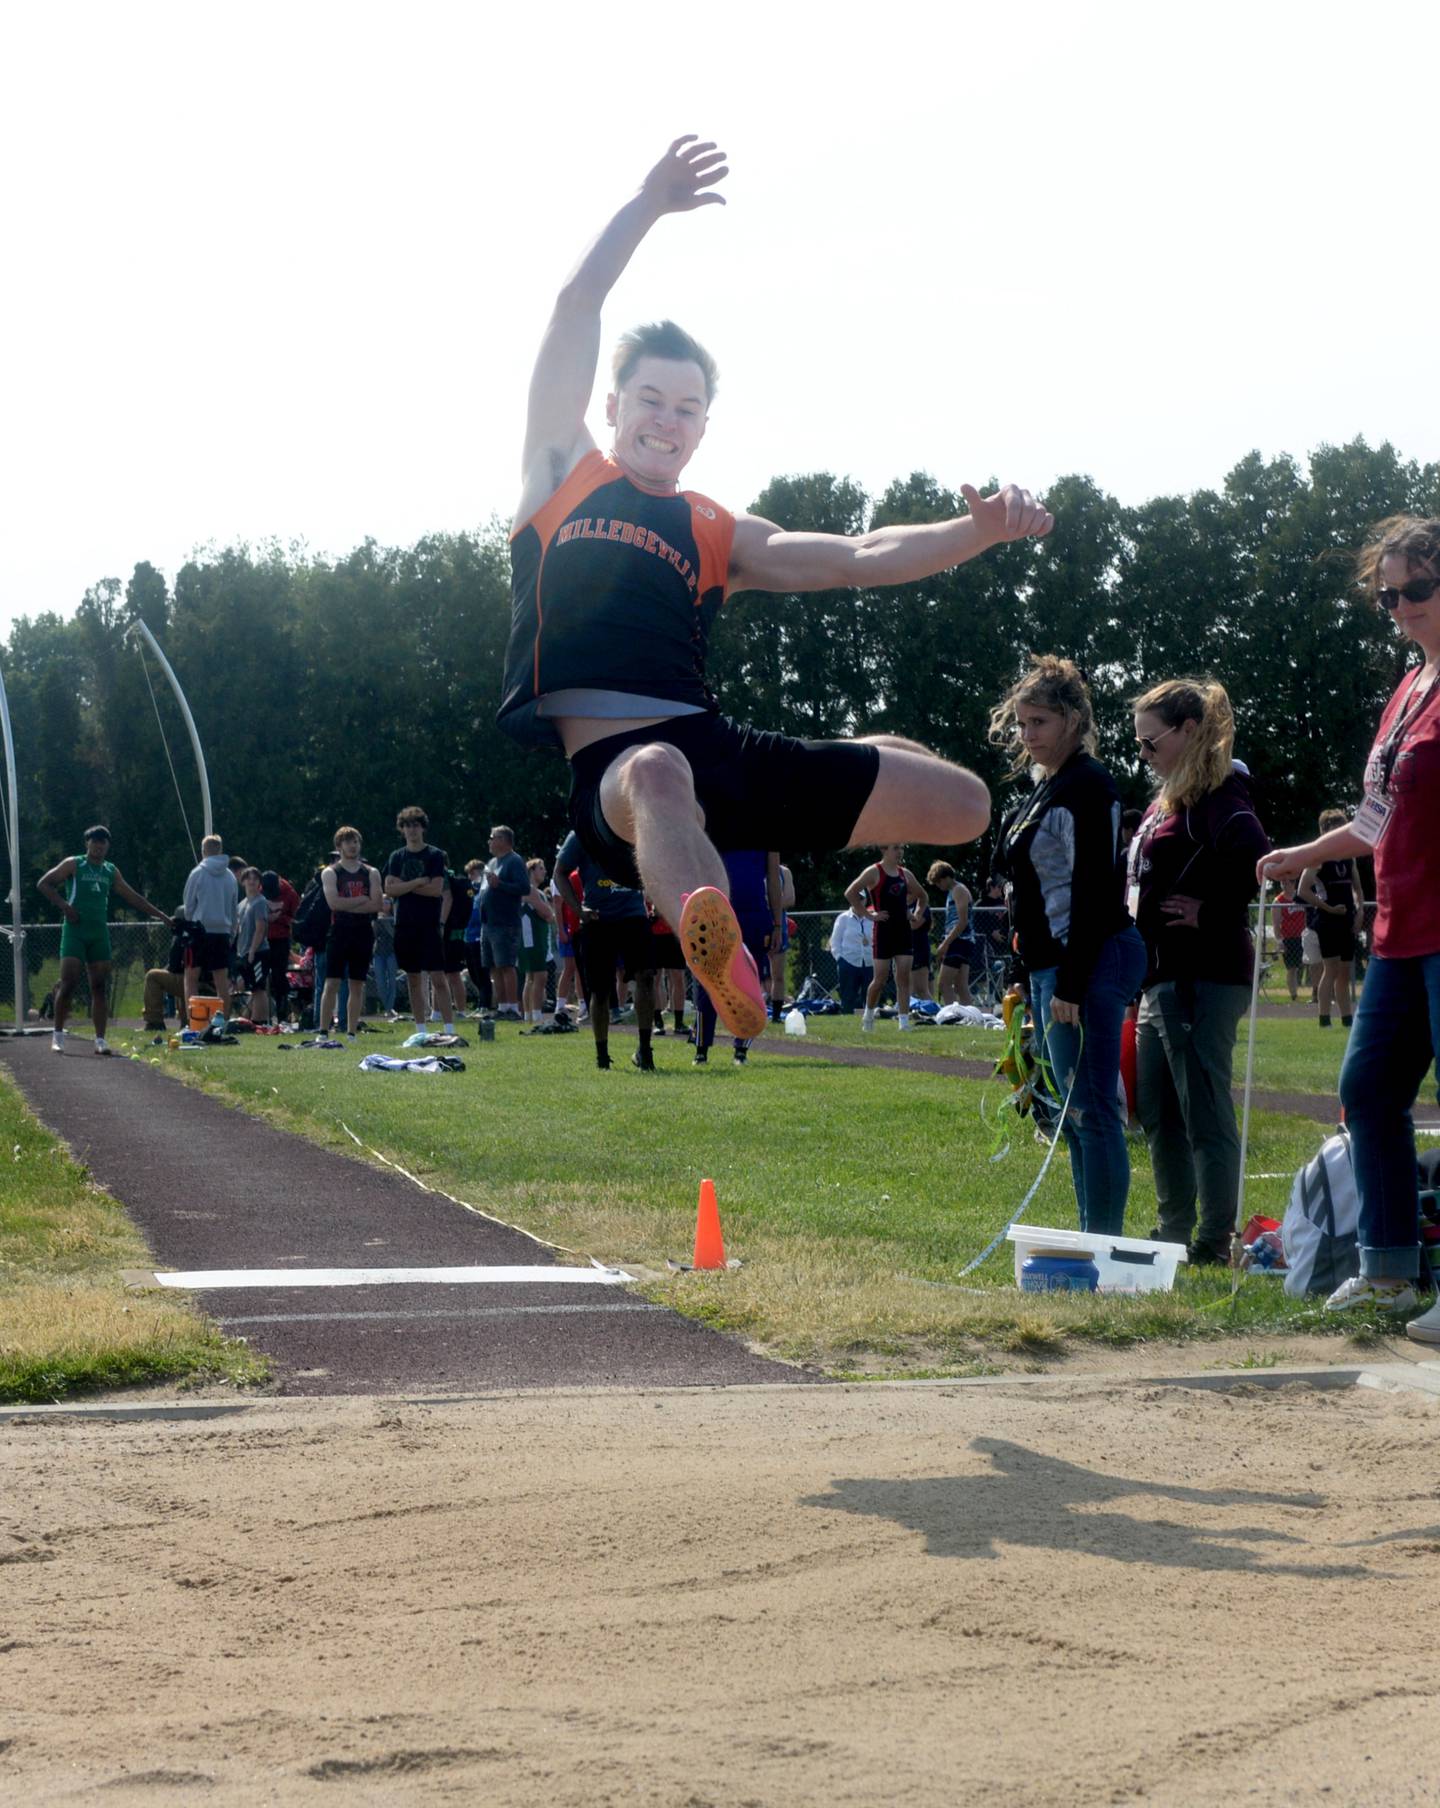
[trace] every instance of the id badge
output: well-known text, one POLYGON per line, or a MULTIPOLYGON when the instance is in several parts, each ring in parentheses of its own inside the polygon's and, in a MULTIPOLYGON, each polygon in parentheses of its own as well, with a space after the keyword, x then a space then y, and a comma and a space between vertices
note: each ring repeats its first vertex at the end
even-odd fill
POLYGON ((1353 833, 1368 847, 1377 847, 1388 828, 1393 808, 1392 804, 1368 792, 1355 815, 1350 826, 1353 833))

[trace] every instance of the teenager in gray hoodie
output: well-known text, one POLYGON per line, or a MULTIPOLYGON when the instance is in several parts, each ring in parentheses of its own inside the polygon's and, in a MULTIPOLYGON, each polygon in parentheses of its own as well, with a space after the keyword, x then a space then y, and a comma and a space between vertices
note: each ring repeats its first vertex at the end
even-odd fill
POLYGON ((230 956, 237 924, 239 887, 223 853, 221 837, 210 834, 201 843, 202 859, 186 879, 183 916, 190 922, 199 924, 202 932, 193 961, 200 975, 210 979, 214 995, 222 1000, 222 1008, 228 1009, 230 956))

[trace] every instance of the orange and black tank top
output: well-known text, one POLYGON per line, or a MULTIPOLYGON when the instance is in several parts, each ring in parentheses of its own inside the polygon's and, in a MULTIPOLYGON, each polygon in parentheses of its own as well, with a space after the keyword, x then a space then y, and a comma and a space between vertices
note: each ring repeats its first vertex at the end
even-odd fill
POLYGON ((734 527, 733 515, 693 491, 654 496, 631 484, 614 459, 596 450, 583 457, 552 498, 511 536, 512 616, 498 726, 528 746, 560 745, 553 724, 539 714, 538 703, 548 693, 573 689, 612 690, 708 711, 717 707, 704 678, 709 630, 724 600, 734 527))

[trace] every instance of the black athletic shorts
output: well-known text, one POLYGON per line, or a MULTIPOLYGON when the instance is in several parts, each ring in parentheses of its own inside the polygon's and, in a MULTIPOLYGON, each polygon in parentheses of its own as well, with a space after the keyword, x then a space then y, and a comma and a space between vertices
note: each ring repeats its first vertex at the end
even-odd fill
POLYGON ((193 966, 206 976, 216 972, 229 973, 234 947, 229 935, 202 930, 197 944, 193 943, 187 951, 187 958, 193 955, 193 966))
POLYGON ((443 948, 443 971, 447 973, 459 973, 466 970, 466 945, 462 937, 446 937, 443 948))
POLYGON ((889 960, 899 957, 909 957, 912 953, 912 930, 908 920, 903 917, 897 920, 886 917, 875 921, 873 947, 873 952, 875 960, 889 960))
POLYGON ((1350 915, 1340 916, 1323 912, 1318 915, 1316 930, 1322 959, 1337 958, 1353 961, 1356 945, 1352 921, 1350 915))
POLYGON ((240 960, 237 977, 239 982, 240 989, 251 992, 266 988, 268 975, 265 958, 263 952, 253 960, 240 960))
POLYGON ((654 937, 645 918, 638 916, 585 923, 574 945, 587 997, 609 993, 618 966, 622 967, 627 978, 655 970, 654 937))
POLYGON ((444 945, 438 920, 429 924, 398 924, 395 933, 395 953, 397 968, 407 974, 444 972, 444 945))
POLYGON ((340 935, 332 928, 325 946, 326 980, 344 978, 361 982, 367 977, 373 956, 373 933, 362 936, 352 931, 340 935))
POLYGON ((967 969, 973 966, 978 967, 981 963, 979 952, 973 940, 959 939, 951 943, 944 956, 942 966, 956 969, 967 969))
POLYGON ((708 837, 719 848, 779 848, 790 854, 834 851, 850 844, 856 823, 874 787, 879 764, 879 748, 842 740, 803 740, 738 724, 715 712, 671 718, 651 726, 606 737, 581 750, 571 762, 570 819, 584 847, 609 878, 624 886, 641 887, 631 846, 616 836, 604 817, 600 801, 600 784, 608 767, 626 748, 659 742, 675 747, 689 762, 708 837))

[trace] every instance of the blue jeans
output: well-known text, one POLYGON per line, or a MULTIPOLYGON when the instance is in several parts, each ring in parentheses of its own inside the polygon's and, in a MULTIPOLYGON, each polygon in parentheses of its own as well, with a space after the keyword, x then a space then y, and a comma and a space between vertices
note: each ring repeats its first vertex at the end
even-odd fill
POLYGON ((1359 1203, 1360 1271, 1367 1277, 1413 1279, 1420 1275, 1418 1184, 1412 1106, 1440 1048, 1440 952, 1407 959, 1372 956, 1342 1066, 1338 1090, 1349 1131, 1359 1203))
POLYGON ((372 957, 371 976, 374 982, 381 1010, 388 1013, 393 1011, 397 978, 397 966, 393 949, 383 953, 377 948, 372 957))
POLYGON ((1064 1125, 1082 1231, 1122 1235, 1130 1180, 1130 1165, 1119 1088, 1121 1039, 1125 1010, 1140 988, 1147 964, 1144 941, 1132 926, 1111 937, 1102 947, 1083 999, 1079 1001, 1084 1038, 1074 1026, 1054 1022, 1049 1011, 1059 974, 1058 967, 1030 973, 1030 994, 1035 1023, 1062 1102, 1069 1091, 1070 1103, 1064 1125))

